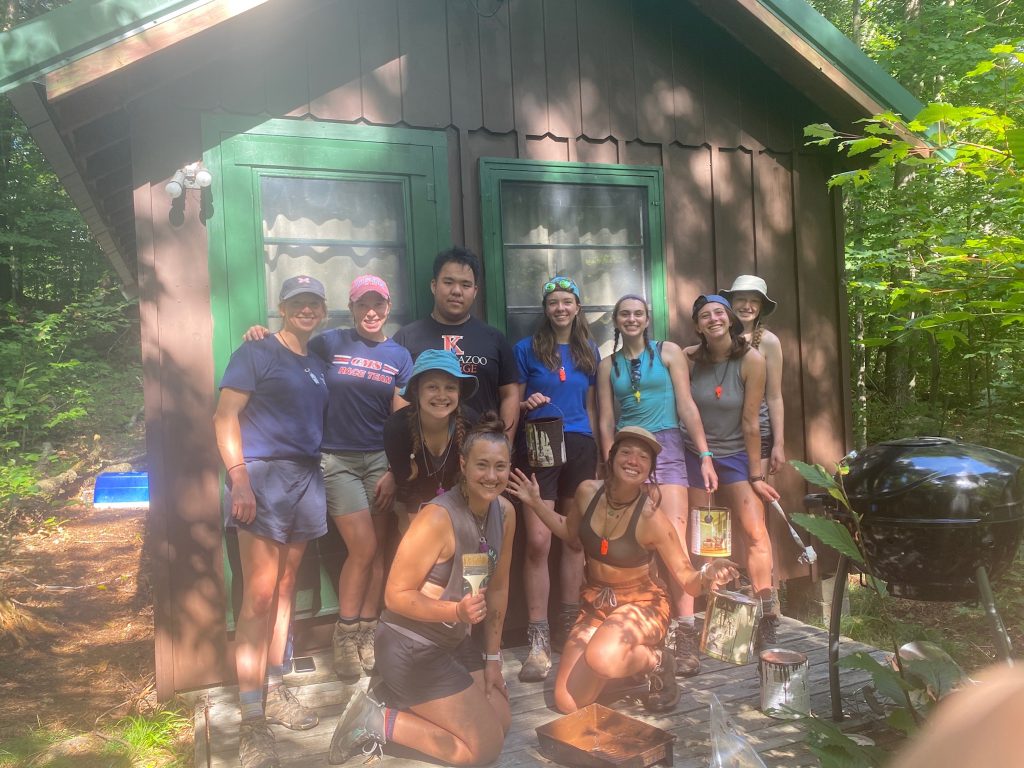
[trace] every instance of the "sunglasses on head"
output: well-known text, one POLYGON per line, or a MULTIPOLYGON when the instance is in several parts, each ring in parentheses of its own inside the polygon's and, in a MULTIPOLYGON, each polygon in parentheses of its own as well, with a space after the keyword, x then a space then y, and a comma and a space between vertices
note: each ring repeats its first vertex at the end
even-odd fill
POLYGON ((632 387, 636 388, 639 384, 641 380, 641 358, 636 358, 634 359, 630 359, 630 380, 632 387))
POLYGON ((566 278, 557 278, 546 283, 543 288, 543 293, 546 295, 557 290, 562 290, 577 294, 578 290, 573 280, 566 278))

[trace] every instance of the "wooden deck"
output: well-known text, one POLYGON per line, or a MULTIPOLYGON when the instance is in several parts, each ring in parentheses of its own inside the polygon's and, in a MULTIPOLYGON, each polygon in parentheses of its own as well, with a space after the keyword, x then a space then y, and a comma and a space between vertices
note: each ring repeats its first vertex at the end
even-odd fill
MULTIPOLYGON (((806 746, 803 726, 767 717, 759 711, 759 680, 756 662, 741 667, 704 658, 700 675, 682 681, 683 695, 674 711, 660 716, 650 716, 626 690, 624 699, 601 702, 675 734, 674 765, 681 768, 704 768, 710 759, 709 710, 703 692, 715 692, 732 720, 747 736, 767 765, 794 768, 819 765, 806 746)), ((321 723, 311 731, 297 732, 273 726, 283 766, 327 766, 327 753, 335 725, 353 687, 338 682, 330 671, 329 651, 315 655, 318 671, 291 675, 286 679, 304 704, 318 709, 321 723)), ((554 764, 539 753, 535 728, 560 716, 551 706, 554 674, 545 683, 523 684, 516 677, 527 651, 526 647, 504 649, 504 674, 510 690, 512 725, 501 755, 494 765, 506 768, 554 764)), ((222 687, 195 694, 195 768, 237 767, 237 688, 222 687)), ((779 629, 779 646, 808 654, 812 712, 826 718, 831 714, 827 670, 827 637, 824 630, 784 618, 779 629)), ((859 670, 842 670, 843 697, 853 717, 845 720, 842 728, 867 733, 879 743, 892 743, 896 738, 884 729, 864 706, 856 706, 857 693, 869 679, 859 670)), ((385 768, 422 768, 435 763, 416 760, 386 746, 385 768)), ((881 651, 844 639, 841 645, 842 656, 860 649, 881 657, 881 651)), ((362 759, 353 759, 351 765, 361 764, 362 759)), ((358 684, 366 687, 366 677, 358 684)))

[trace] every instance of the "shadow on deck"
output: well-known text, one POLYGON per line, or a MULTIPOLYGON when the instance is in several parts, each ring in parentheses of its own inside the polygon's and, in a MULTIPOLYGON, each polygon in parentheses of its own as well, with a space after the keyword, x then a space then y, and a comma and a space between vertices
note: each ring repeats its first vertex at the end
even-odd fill
MULTIPOLYGON (((744 732, 768 766, 818 766, 818 762, 805 744, 805 728, 797 723, 770 718, 759 711, 760 692, 757 662, 739 666, 704 658, 699 676, 680 680, 684 692, 674 711, 660 715, 647 713, 628 689, 615 701, 603 699, 601 703, 675 734, 674 765, 683 768, 702 768, 710 762, 709 708, 701 692, 715 692, 735 725, 744 732)), ((336 680, 330 669, 330 651, 314 654, 318 671, 290 675, 285 679, 305 705, 317 708, 321 722, 315 729, 299 733, 273 726, 282 766, 327 766, 327 753, 335 724, 353 688, 336 680)), ((521 684, 516 677, 528 650, 525 646, 504 649, 504 673, 510 692, 512 723, 501 755, 494 765, 509 768, 521 766, 555 765, 540 754, 534 728, 561 716, 551 707, 554 674, 544 683, 521 684)), ((238 767, 237 746, 238 711, 237 690, 233 685, 200 692, 195 695, 195 767, 232 768, 238 767)), ((809 678, 812 711, 822 717, 830 717, 827 665, 827 632, 784 617, 779 628, 779 647, 804 652, 810 661, 809 678)), ((842 725, 844 730, 864 733, 881 745, 894 744, 898 739, 864 704, 859 692, 868 681, 867 674, 858 670, 841 670, 844 708, 850 716, 842 725)), ((387 768, 420 768, 436 764, 398 755, 397 750, 386 755, 381 765, 387 768)), ((881 651, 843 638, 841 655, 866 650, 881 659, 881 651)), ((354 758, 349 764, 362 764, 362 758, 354 758)), ((365 687, 366 677, 358 684, 365 687)))

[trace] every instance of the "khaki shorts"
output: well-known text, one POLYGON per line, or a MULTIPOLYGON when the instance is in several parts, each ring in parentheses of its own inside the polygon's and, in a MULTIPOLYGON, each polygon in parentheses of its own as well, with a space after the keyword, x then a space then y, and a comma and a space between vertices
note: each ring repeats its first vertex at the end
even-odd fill
POLYGON ((373 515, 386 510, 377 510, 373 506, 377 484, 387 470, 388 462, 384 451, 374 452, 340 451, 334 452, 323 451, 321 461, 327 500, 327 511, 330 516, 337 517, 348 515, 368 508, 373 515))

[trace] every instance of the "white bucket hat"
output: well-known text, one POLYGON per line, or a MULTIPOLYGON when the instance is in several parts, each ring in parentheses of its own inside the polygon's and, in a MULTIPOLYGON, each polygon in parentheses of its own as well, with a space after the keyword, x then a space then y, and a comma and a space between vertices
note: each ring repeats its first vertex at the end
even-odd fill
POLYGON ((740 292, 754 292, 760 294, 762 301, 762 309, 760 315, 763 319, 774 312, 778 303, 768 297, 766 282, 760 277, 753 275, 740 275, 734 281, 730 289, 719 292, 732 303, 734 294, 740 292))

